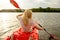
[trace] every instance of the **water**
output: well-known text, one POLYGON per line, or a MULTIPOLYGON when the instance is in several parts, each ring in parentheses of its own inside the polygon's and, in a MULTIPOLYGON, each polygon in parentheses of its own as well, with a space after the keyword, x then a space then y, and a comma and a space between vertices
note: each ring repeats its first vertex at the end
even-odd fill
MULTIPOLYGON (((38 21, 38 23, 39 23, 50 33, 55 35, 60 38, 60 13, 39 13, 35 12, 34 14, 33 12, 33 16, 34 20, 38 21)), ((0 40, 1 40, 5 37, 12 34, 13 32, 14 31, 19 27, 19 23, 16 17, 18 14, 22 14, 18 12, 1 12, 0 15, 0 40)), ((39 39, 44 40, 48 40, 49 35, 44 31, 42 30, 40 31, 39 32, 39 39)))

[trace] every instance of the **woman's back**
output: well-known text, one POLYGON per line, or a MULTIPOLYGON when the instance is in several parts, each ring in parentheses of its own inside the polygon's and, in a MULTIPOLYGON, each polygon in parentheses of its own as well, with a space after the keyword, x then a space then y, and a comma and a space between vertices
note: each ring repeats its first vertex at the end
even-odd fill
POLYGON ((27 25, 25 25, 21 16, 19 16, 18 19, 21 25, 21 27, 22 27, 24 32, 32 32, 34 25, 34 23, 32 19, 29 19, 29 24, 27 25))

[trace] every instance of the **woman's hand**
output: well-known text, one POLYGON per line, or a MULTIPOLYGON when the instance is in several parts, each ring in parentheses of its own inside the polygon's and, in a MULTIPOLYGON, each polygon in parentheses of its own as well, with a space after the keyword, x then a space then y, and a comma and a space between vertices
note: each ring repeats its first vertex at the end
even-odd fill
POLYGON ((55 40, 60 40, 59 38, 54 35, 50 34, 50 38, 53 38, 55 40))

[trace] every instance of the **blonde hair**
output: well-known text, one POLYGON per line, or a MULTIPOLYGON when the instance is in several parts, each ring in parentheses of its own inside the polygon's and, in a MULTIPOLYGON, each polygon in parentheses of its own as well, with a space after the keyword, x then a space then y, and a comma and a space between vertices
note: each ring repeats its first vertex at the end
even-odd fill
POLYGON ((29 20, 27 20, 32 18, 32 11, 30 10, 25 10, 25 12, 23 14, 23 21, 25 25, 28 25, 29 24, 29 20))

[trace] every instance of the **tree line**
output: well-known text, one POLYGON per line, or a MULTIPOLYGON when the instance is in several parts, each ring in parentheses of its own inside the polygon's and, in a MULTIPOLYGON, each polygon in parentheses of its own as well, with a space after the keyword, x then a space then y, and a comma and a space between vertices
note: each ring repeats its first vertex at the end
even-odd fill
POLYGON ((49 8, 51 7, 44 8, 40 7, 38 8, 32 8, 31 10, 34 12, 60 12, 60 8, 49 8))
MULTIPOLYGON (((51 7, 44 8, 41 7, 37 8, 33 8, 29 10, 32 10, 34 12, 60 12, 60 8, 49 8, 51 7)), ((23 12, 21 11, 26 9, 19 10, 21 9, 2 9, 4 10, 0 10, 0 12, 23 12)))

